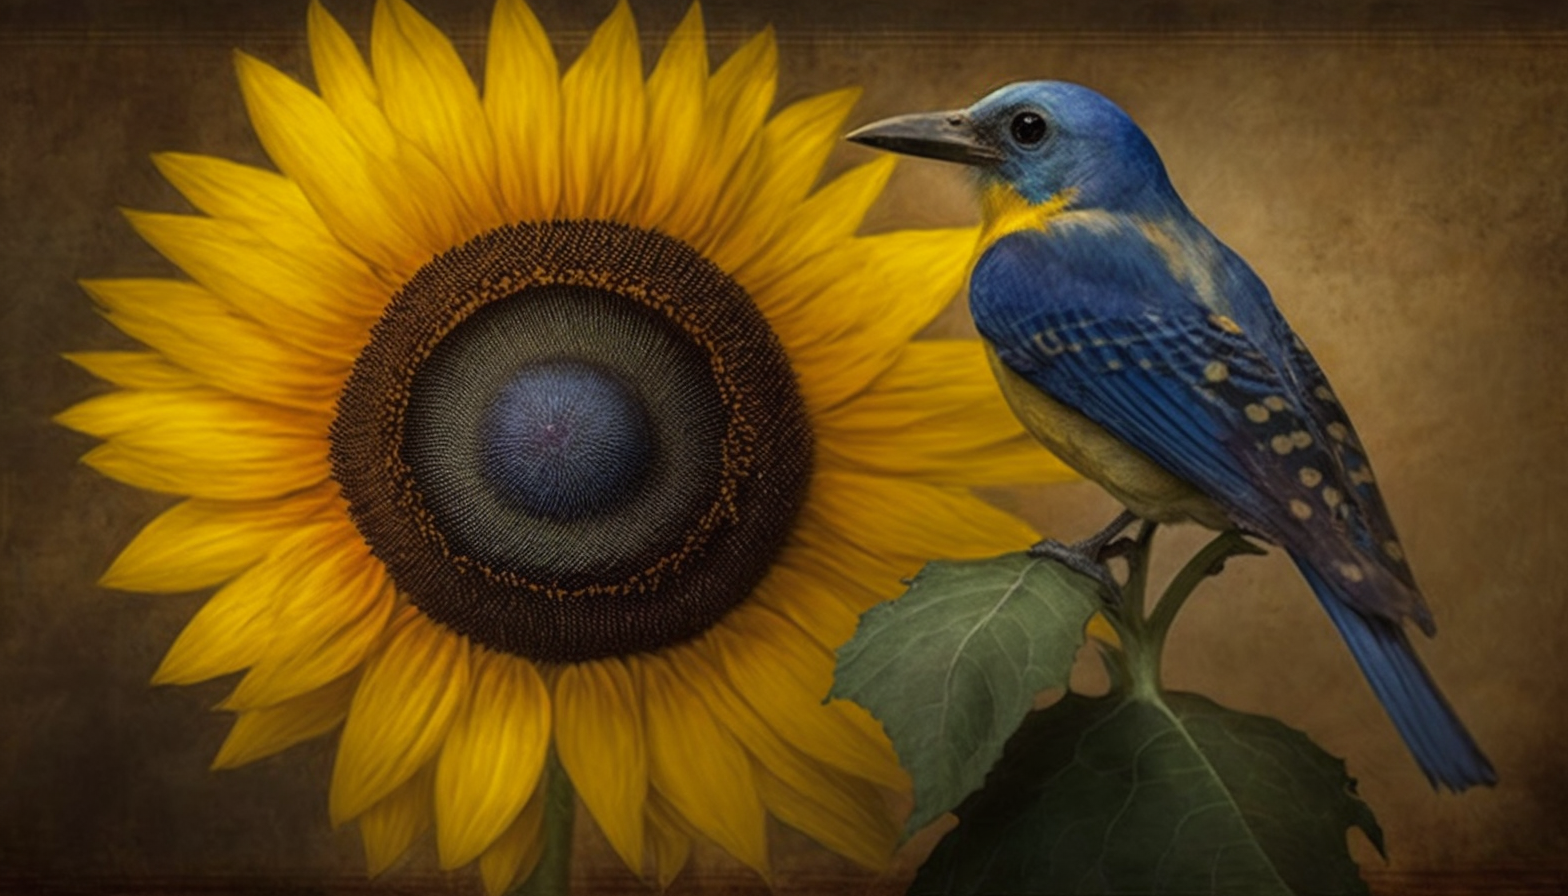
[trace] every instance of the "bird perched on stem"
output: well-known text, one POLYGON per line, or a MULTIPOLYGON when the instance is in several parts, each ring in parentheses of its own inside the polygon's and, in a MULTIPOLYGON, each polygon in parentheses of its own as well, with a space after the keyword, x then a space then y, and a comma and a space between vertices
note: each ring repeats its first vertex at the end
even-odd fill
POLYGON ((1237 527, 1285 547, 1310 584, 1430 782, 1456 790, 1495 782, 1495 772, 1420 663, 1403 627, 1408 619, 1430 636, 1434 623, 1409 568, 1357 434, 1323 373, 1249 266, 1198 221, 1176 193, 1150 140, 1120 108, 1088 88, 1060 82, 1030 82, 1003 87, 967 109, 893 118, 856 130, 848 139, 874 147, 969 165, 977 175, 983 214, 981 242, 971 280, 970 307, 1004 393, 1026 427, 1061 459, 1108 490, 1129 509, 1102 533, 1075 546, 1046 543, 1037 549, 1107 581, 1102 559, 1107 544, 1136 517, 1161 523, 1193 521, 1214 529, 1237 527))

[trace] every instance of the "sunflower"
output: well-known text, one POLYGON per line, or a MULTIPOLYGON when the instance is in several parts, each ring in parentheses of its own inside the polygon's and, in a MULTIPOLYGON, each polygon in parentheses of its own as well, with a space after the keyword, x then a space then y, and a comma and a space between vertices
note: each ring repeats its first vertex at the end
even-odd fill
POLYGON ((279 173, 194 154, 158 154, 154 163, 201 215, 128 212, 131 225, 190 279, 97 280, 83 284, 113 324, 152 350, 72 353, 69 359, 120 388, 64 411, 61 423, 104 440, 83 460, 121 483, 185 498, 143 528, 102 578, 110 588, 169 593, 221 586, 174 642, 153 681, 184 684, 245 672, 220 708, 238 716, 213 765, 233 768, 342 726, 329 795, 333 823, 358 822, 372 874, 388 868, 431 826, 444 868, 476 862, 493 894, 537 863, 548 775, 564 774, 616 853, 634 870, 668 884, 699 835, 766 875, 768 814, 866 866, 883 864, 898 839, 882 790, 908 786, 879 725, 851 704, 825 704, 834 654, 866 607, 892 596, 925 558, 988 555, 1031 542, 1030 527, 970 495, 969 486, 1058 479, 1065 471, 1024 436, 1000 399, 977 343, 912 339, 956 293, 976 236, 970 228, 855 236, 893 163, 880 159, 813 188, 857 93, 849 89, 799 101, 770 116, 778 57, 771 32, 757 35, 711 72, 701 16, 693 5, 645 78, 633 16, 618 5, 563 76, 543 29, 522 0, 499 0, 489 35, 482 93, 445 36, 402 0, 381 0, 375 8, 368 65, 345 30, 318 4, 308 14, 316 92, 244 53, 236 64, 251 123, 279 173))

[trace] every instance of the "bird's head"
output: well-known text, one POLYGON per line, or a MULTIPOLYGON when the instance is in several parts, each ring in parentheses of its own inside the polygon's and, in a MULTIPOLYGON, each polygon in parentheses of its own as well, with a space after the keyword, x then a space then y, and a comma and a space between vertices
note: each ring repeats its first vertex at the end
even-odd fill
POLYGON ((1173 196, 1162 164, 1152 144, 1135 123, 1114 103, 1088 88, 1060 81, 1017 82, 991 93, 966 109, 905 115, 874 122, 847 135, 848 140, 885 150, 970 165, 978 174, 983 187, 1002 184, 1032 205, 1055 200, 1078 208, 1124 209, 1173 196))

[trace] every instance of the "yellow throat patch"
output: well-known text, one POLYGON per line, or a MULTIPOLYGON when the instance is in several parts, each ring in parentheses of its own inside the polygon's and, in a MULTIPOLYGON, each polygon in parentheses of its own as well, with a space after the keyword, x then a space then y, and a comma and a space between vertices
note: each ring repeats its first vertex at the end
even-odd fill
POLYGON ((997 241, 1009 234, 1025 230, 1038 230, 1044 228, 1048 220, 1062 214, 1076 197, 1076 190, 1071 188, 1058 193, 1039 203, 1031 203, 1008 184, 996 182, 986 186, 981 195, 982 217, 981 231, 976 256, 984 252, 997 241))

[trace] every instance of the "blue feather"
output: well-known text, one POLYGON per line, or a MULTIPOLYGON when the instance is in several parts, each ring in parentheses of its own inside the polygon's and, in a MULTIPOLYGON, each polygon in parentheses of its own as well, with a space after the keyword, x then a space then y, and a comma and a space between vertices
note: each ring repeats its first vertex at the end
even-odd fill
POLYGON ((1436 686, 1397 621, 1364 616, 1350 607, 1343 597, 1336 595, 1328 581, 1308 564, 1298 559, 1298 566, 1335 625, 1375 693, 1431 783, 1457 792, 1478 784, 1496 784, 1496 772, 1436 686))
POLYGON ((971 309, 978 329, 1019 382, 1003 377, 1010 398, 1030 409, 1032 432, 1070 452, 1083 472, 1156 519, 1240 525, 1283 546, 1302 570, 1431 782, 1455 790, 1496 781, 1495 773, 1419 662, 1402 626, 1408 619, 1431 635, 1433 620, 1404 557, 1362 445, 1323 373, 1252 270, 1198 221, 1177 194, 1152 143, 1122 110, 1092 90, 1058 81, 1005 86, 965 110, 901 117, 858 130, 852 140, 976 166, 985 214, 980 255, 971 278, 971 309))
POLYGON ((1175 277, 1137 226, 1079 228, 1058 221, 1050 232, 1024 231, 999 239, 980 259, 971 278, 971 306, 979 329, 1008 367, 1046 394, 1079 412, 1213 499, 1237 523, 1283 544, 1307 575, 1424 772, 1436 784, 1454 789, 1495 781, 1495 774, 1418 662, 1399 621, 1408 617, 1429 630, 1431 616, 1404 562, 1378 547, 1394 542, 1393 527, 1375 487, 1352 476, 1370 470, 1348 419, 1333 398, 1315 361, 1280 319, 1266 293, 1233 295, 1233 304, 1246 307, 1255 330, 1217 323, 1216 314, 1175 277), (1324 504, 1324 488, 1337 490, 1337 505, 1324 504), (1273 448, 1277 439, 1295 439, 1284 453, 1273 448), (1266 420, 1248 418, 1271 401, 1266 420), (1208 374, 1216 363, 1224 366, 1222 378, 1208 374))

